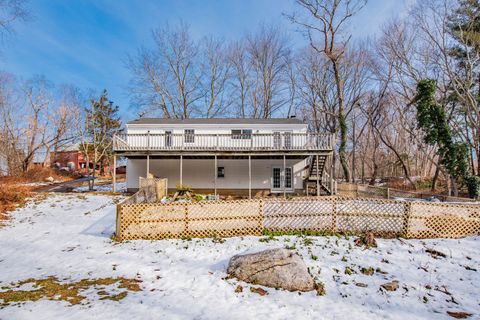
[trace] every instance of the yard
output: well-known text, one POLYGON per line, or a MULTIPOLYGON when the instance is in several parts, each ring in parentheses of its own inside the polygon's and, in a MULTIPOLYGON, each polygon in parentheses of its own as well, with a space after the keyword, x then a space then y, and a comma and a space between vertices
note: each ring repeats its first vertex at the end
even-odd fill
POLYGON ((118 243, 111 240, 115 225, 115 205, 124 197, 98 194, 71 193, 67 194, 45 194, 30 201, 27 206, 11 213, 11 218, 0 231, 0 319, 227 319, 249 319, 254 318, 285 319, 289 318, 312 319, 405 319, 447 319, 467 313, 472 320, 480 317, 480 237, 456 240, 427 240, 377 239, 378 248, 363 249, 355 246, 353 238, 337 237, 310 237, 296 236, 147 241, 130 241, 118 243), (301 294, 266 288, 266 295, 255 286, 225 278, 225 271, 229 258, 238 253, 253 252, 275 247, 287 247, 300 253, 313 274, 325 285, 326 295, 320 297, 314 292, 301 294), (394 280, 400 281, 397 291, 386 291, 380 285, 394 280))

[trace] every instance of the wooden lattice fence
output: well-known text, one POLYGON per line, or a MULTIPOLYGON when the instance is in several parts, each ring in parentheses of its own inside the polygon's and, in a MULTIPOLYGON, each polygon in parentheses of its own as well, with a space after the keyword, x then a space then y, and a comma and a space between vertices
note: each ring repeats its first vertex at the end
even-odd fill
POLYGON ((342 182, 337 184, 337 194, 341 196, 353 197, 387 199, 397 198, 414 199, 428 199, 435 198, 441 201, 454 202, 474 202, 475 200, 470 198, 447 196, 448 195, 420 192, 414 192, 406 190, 376 186, 361 184, 346 183, 342 182))
POLYGON ((117 205, 117 218, 116 235, 119 240, 205 237, 224 237, 248 235, 261 235, 264 229, 272 231, 302 231, 359 233, 370 231, 380 235, 395 235, 410 238, 455 238, 480 234, 480 204, 470 204, 417 202, 364 198, 336 197, 299 197, 290 199, 279 198, 242 200, 162 203, 134 203, 128 202, 117 205))

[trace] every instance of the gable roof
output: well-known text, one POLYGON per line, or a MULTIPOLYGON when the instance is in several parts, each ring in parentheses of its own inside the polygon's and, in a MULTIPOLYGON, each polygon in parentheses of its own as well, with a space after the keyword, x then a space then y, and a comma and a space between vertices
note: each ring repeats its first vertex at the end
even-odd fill
POLYGON ((270 118, 266 119, 248 118, 200 118, 178 119, 156 118, 141 118, 128 122, 128 124, 305 124, 302 120, 295 118, 270 118))

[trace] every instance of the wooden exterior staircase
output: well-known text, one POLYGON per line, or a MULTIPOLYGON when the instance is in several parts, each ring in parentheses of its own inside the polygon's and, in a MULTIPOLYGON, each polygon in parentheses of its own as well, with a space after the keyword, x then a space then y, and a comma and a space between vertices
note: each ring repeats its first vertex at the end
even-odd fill
POLYGON ((309 161, 307 168, 307 175, 305 181, 305 188, 308 195, 317 195, 317 181, 320 189, 320 195, 332 195, 333 185, 332 187, 333 182, 329 174, 326 169, 330 168, 331 160, 331 156, 323 155, 317 155, 313 156, 310 156, 309 161))

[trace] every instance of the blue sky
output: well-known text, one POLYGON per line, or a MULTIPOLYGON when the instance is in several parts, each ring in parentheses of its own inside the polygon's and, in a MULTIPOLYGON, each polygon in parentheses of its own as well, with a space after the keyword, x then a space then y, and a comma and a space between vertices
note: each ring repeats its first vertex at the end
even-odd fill
MULTIPOLYGON (((33 16, 28 22, 15 26, 16 34, 5 41, 1 46, 3 51, 0 57, 0 69, 14 74, 24 79, 40 74, 56 84, 73 84, 85 90, 92 89, 98 92, 105 88, 109 91, 111 100, 120 106, 123 117, 128 120, 136 116, 129 106, 129 99, 125 88, 130 77, 124 63, 127 55, 135 53, 138 47, 150 44, 151 30, 167 22, 176 23, 180 19, 189 24, 194 37, 200 38, 207 35, 214 35, 228 40, 237 38, 249 31, 254 31, 260 23, 270 23, 282 26, 291 36, 293 45, 302 46, 306 43, 291 24, 282 16, 283 12, 289 13, 295 9, 293 0, 175 0, 144 0, 140 1, 128 0, 30 0, 29 7, 33 16)), ((406 12, 408 3, 413 0, 371 0, 353 22, 352 31, 355 37, 372 36, 387 19, 406 12)))

